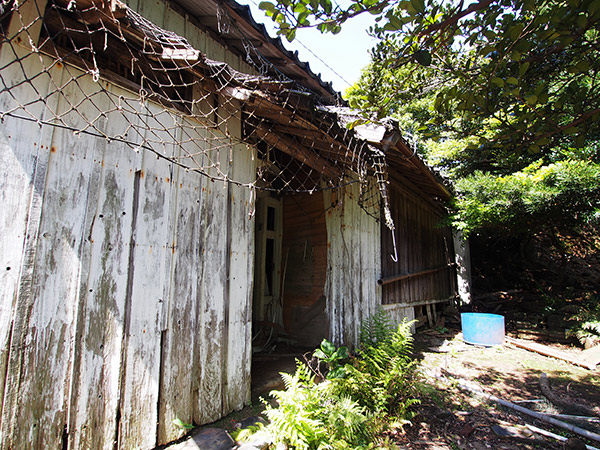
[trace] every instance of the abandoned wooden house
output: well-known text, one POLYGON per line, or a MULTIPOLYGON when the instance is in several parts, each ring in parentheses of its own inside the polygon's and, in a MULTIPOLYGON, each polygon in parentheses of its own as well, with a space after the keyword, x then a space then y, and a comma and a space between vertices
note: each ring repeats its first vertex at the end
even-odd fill
POLYGON ((439 225, 447 192, 392 125, 346 127, 350 114, 337 93, 253 20, 248 9, 230 0, 130 0, 126 4, 113 0, 0 1, 0 255, 2 259, 0 290, 0 447, 8 449, 147 449, 178 439, 182 430, 173 422, 207 424, 243 406, 249 399, 252 355, 277 334, 300 346, 312 346, 324 337, 351 345, 357 342, 360 321, 382 305, 394 318, 423 316, 435 321, 436 306, 456 297, 452 231, 439 225))

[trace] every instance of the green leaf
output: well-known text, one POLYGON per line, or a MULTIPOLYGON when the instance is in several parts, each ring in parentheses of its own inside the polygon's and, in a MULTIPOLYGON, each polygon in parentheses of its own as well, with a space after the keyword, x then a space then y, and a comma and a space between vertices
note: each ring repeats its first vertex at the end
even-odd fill
POLYGON ((320 347, 323 352, 327 355, 330 356, 334 353, 335 349, 335 345, 329 341, 325 339, 323 339, 323 340, 320 347))
POLYGON ((536 144, 540 146, 544 146, 549 144, 550 142, 550 140, 546 137, 537 141, 536 144))
POLYGON ((320 360, 327 360, 328 358, 328 357, 321 349, 317 349, 313 352, 313 356, 320 360))
POLYGON ((508 77, 506 81, 508 83, 516 86, 517 84, 518 86, 519 82, 517 78, 513 77, 508 77))
POLYGON ((479 53, 483 56, 488 56, 492 53, 496 51, 496 47, 492 45, 489 45, 482 48, 479 53))
POLYGON ((530 66, 530 64, 529 62, 525 62, 519 66, 519 75, 522 76, 526 73, 530 66))
POLYGON ((587 72, 589 69, 589 64, 587 60, 580 60, 576 65, 577 69, 581 72, 587 72))
POLYGON ((338 366, 332 370, 327 374, 327 378, 330 379, 338 379, 343 378, 346 374, 346 368, 343 366, 338 366))
POLYGON ((497 86, 502 88, 503 86, 504 88, 505 84, 504 80, 498 77, 495 77, 491 79, 491 82, 497 86))
POLYGON ((183 430, 189 430, 194 428, 194 426, 193 425, 188 423, 184 423, 181 419, 177 418, 175 419, 174 419, 172 423, 179 428, 183 430))
POLYGON ((341 359, 345 359, 349 357, 349 355, 347 347, 343 346, 342 346, 338 348, 338 349, 334 354, 336 358, 341 359))
POLYGON ((388 23, 385 25, 384 29, 388 31, 394 31, 401 30, 404 25, 404 23, 398 16, 394 15, 392 15, 389 19, 388 23))
POLYGON ((425 11, 425 5, 424 0, 410 0, 410 3, 413 8, 419 13, 424 13, 425 11))
POLYGON ((330 14, 332 10, 332 4, 331 0, 319 0, 319 2, 321 6, 325 11, 328 14, 330 14))
POLYGON ((431 54, 426 50, 419 50, 414 53, 415 60, 421 65, 424 66, 428 66, 431 64, 432 60, 431 54))
POLYGON ((566 135, 571 135, 575 134, 579 132, 579 128, 577 127, 571 127, 566 129, 562 132, 566 135))
POLYGON ((538 98, 537 95, 528 95, 530 96, 526 96, 525 99, 527 103, 528 104, 532 106, 536 104, 538 102, 538 98))
POLYGON ((258 6, 259 6, 259 9, 272 12, 276 10, 276 8, 274 4, 270 2, 266 1, 261 1, 258 6))
POLYGON ((512 40, 516 40, 520 35, 524 28, 524 25, 519 23, 509 28, 509 33, 510 37, 512 40))

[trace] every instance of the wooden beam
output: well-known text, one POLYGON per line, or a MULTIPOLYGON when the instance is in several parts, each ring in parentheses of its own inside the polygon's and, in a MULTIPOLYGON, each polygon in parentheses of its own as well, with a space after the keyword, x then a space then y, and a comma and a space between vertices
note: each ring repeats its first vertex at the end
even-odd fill
POLYGON ((253 133, 260 139, 279 150, 287 154, 301 163, 305 164, 318 172, 323 174, 329 178, 338 178, 342 176, 342 171, 331 163, 310 150, 303 147, 285 135, 276 134, 264 127, 264 125, 260 125, 255 128, 253 133))
POLYGON ((442 271, 454 266, 455 266, 455 263, 449 263, 447 265, 431 269, 411 273, 396 275, 384 278, 379 279, 378 282, 379 285, 386 285, 391 283, 408 279, 427 275, 442 271))
POLYGON ((454 300, 456 296, 452 296, 444 299, 431 299, 427 300, 417 301, 413 303, 409 302, 398 303, 388 304, 383 304, 382 308, 386 311, 405 308, 410 307, 422 306, 430 304, 434 304, 450 302, 454 300))
POLYGON ((411 162, 419 171, 422 174, 434 185, 439 192, 441 197, 447 199, 451 198, 451 194, 437 179, 431 171, 414 152, 402 139, 393 147, 396 149, 407 158, 411 161, 411 162))
POLYGON ((389 180, 393 183, 404 192, 408 193, 414 197, 425 200, 425 201, 435 208, 433 209, 441 214, 445 214, 444 210, 440 204, 432 199, 429 193, 423 191, 423 189, 419 187, 402 175, 398 171, 392 170, 388 170, 388 174, 389 180))

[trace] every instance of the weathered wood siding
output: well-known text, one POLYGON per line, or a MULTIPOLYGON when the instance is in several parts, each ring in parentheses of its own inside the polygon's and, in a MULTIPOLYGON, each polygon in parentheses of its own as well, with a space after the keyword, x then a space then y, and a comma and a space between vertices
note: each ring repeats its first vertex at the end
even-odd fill
POLYGON ((176 33, 180 36, 185 37, 192 46, 203 53, 212 60, 224 62, 234 69, 247 74, 258 74, 255 68, 244 61, 244 59, 229 52, 222 43, 224 41, 218 42, 207 33, 199 28, 194 20, 188 16, 176 11, 168 1, 164 0, 126 0, 125 3, 131 8, 158 26, 176 33))
POLYGON ((327 278, 325 291, 330 328, 330 337, 336 344, 356 345, 359 337, 360 323, 375 312, 381 303, 381 289, 377 283, 381 269, 380 242, 380 223, 365 212, 358 204, 359 187, 356 183, 335 191, 324 191, 324 205, 326 209, 326 216, 328 247, 327 263, 327 278))
MULTIPOLYGON (((175 439, 180 435, 172 420, 206 423, 242 406, 249 398, 251 343, 250 335, 254 220, 248 217, 250 191, 181 170, 148 151, 136 152, 123 144, 7 116, 0 124, 0 231, 1 283, 0 290, 0 385, 1 403, 0 447, 18 449, 103 448, 146 449, 175 439)), ((92 119, 110 98, 99 94, 85 101, 86 92, 97 91, 91 76, 84 76, 57 95, 48 97, 48 108, 60 113, 79 103, 78 110, 64 119, 75 128, 81 128, 87 119, 92 119)), ((238 180, 251 180, 255 173, 253 150, 236 144, 224 156, 220 166, 238 180)), ((45 95, 51 85, 81 74, 71 67, 56 64, 50 74, 35 78, 37 92, 23 84, 21 97, 45 95)), ((120 112, 108 114, 103 123, 111 136, 125 130, 127 125, 120 112)), ((156 118, 165 112, 162 106, 137 100, 138 107, 156 118)), ((39 55, 23 60, 24 69, 38 74, 39 55)), ((176 154, 184 150, 165 134, 164 150, 176 154)), ((106 92, 131 98, 127 92, 101 79, 106 92)), ((231 117, 227 129, 241 131, 240 117, 231 117)), ((6 110, 11 101, 10 95, 1 95, 0 110, 6 110)), ((3 78, 23 76, 6 69, 3 78)), ((181 124, 174 123, 170 133, 181 133, 181 124)))
POLYGON ((450 264, 454 262, 453 240, 451 229, 440 226, 444 211, 432 202, 402 186, 392 184, 389 188, 391 213, 395 224, 396 250, 394 248, 392 234, 386 227, 382 225, 382 279, 397 276, 407 276, 402 279, 383 285, 382 302, 390 312, 411 315, 406 311, 397 308, 409 308, 413 306, 444 301, 455 295, 455 282, 454 269, 450 264), (393 261, 392 256, 397 257, 397 262, 393 261))

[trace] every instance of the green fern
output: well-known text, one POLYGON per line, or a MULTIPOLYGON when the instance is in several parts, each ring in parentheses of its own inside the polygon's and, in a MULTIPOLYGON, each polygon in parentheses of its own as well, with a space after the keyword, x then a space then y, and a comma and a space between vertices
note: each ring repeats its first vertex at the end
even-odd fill
POLYGON ((366 423, 368 418, 364 409, 348 397, 340 397, 335 394, 331 380, 315 384, 315 376, 305 364, 298 362, 295 374, 281 374, 286 389, 282 391, 272 391, 271 395, 277 400, 277 407, 266 404, 265 414, 269 422, 262 430, 268 441, 274 444, 283 443, 292 449, 307 450, 337 450, 359 448, 367 442, 366 423))
POLYGON ((411 322, 405 320, 395 328, 384 313, 381 309, 361 326, 361 342, 356 355, 350 356, 344 347, 337 348, 326 340, 315 353, 331 370, 332 366, 344 373, 342 377, 329 377, 320 383, 315 383, 315 375, 308 366, 298 361, 296 372, 292 374, 281 373, 286 390, 270 392, 277 402, 276 408, 266 403, 265 413, 269 423, 260 429, 261 437, 272 444, 284 443, 289 449, 308 450, 368 450, 378 448, 394 448, 386 443, 378 443, 375 434, 381 434, 385 423, 398 428, 413 417, 413 407, 418 403, 416 387, 416 366, 411 357, 412 347, 411 322))
POLYGON ((587 305, 584 305, 578 313, 569 319, 576 321, 576 325, 567 331, 567 337, 574 336, 583 344, 588 340, 591 341, 593 345, 600 343, 600 301, 596 298, 594 298, 589 301, 587 305))
POLYGON ((374 346, 388 338, 394 331, 394 326, 386 312, 380 306, 375 313, 363 321, 360 327, 360 333, 359 335, 360 345, 365 347, 374 346))

